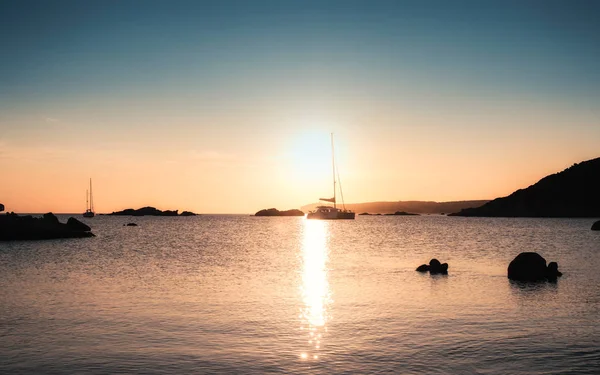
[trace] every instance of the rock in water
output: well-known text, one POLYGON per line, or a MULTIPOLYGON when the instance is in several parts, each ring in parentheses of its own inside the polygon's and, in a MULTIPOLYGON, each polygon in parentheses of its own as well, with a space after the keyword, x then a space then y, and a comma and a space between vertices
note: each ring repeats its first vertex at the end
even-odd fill
POLYGON ((527 281, 535 281, 544 280, 546 277, 546 260, 538 254, 534 252, 525 252, 519 254, 516 258, 511 261, 508 267, 508 278, 512 280, 527 281))
POLYGON ((546 272, 546 276, 549 280, 553 281, 557 279, 557 277, 563 276, 562 275, 562 273, 558 270, 558 266, 557 262, 550 262, 548 265, 546 272))
POLYGON ((4 211, 5 207, 3 204, 0 204, 0 212, 4 211))
POLYGON ((85 224, 73 217, 70 217, 68 220, 66 225, 75 231, 82 231, 84 232, 91 231, 91 228, 87 225, 85 224))
POLYGON ((135 226, 139 226, 135 223, 128 223, 124 225, 127 226, 131 226, 129 227, 135 226))
POLYGON ((600 231, 600 221, 597 221, 592 225, 591 230, 596 231, 600 231))
POLYGON ((424 265, 420 265, 416 270, 416 271, 421 272, 425 272, 429 271, 429 265, 423 264, 424 265))
POLYGON ((447 263, 442 263, 441 266, 441 273, 443 274, 447 274, 448 267, 449 267, 447 263))
POLYGON ((552 262, 546 267, 546 261, 540 254, 533 252, 525 252, 520 254, 508 265, 508 278, 512 280, 523 281, 533 281, 554 280, 563 274, 558 271, 558 265, 556 262, 552 262))
POLYGON ((434 258, 430 260, 429 265, 429 270, 431 274, 437 274, 442 272, 442 270, 441 263, 436 259, 434 258))
POLYGON ((431 275, 436 274, 442 274, 447 275, 448 265, 447 263, 440 263, 440 261, 434 258, 430 260, 429 265, 425 264, 422 265, 417 268, 416 271, 421 272, 425 272, 429 271, 431 275))

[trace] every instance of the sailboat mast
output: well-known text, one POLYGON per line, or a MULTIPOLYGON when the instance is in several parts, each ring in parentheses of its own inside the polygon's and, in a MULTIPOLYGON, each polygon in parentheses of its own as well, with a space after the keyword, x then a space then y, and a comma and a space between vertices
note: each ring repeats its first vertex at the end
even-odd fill
POLYGON ((333 133, 331 133, 331 138, 332 158, 332 162, 333 182, 333 187, 334 197, 334 208, 336 208, 336 184, 335 161, 335 155, 334 146, 333 133))
POLYGON ((88 211, 89 207, 89 190, 86 189, 86 211, 88 211))
POLYGON ((92 182, 90 177, 90 209, 93 213, 93 203, 92 186, 92 182))

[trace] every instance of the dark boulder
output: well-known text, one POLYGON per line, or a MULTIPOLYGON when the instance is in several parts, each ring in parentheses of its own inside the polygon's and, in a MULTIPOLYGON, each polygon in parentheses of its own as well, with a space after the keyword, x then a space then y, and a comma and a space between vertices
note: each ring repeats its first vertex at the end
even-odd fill
POLYGON ((600 221, 597 221, 592 225, 591 230, 596 231, 600 231, 600 221))
POLYGON ((508 278, 513 280, 526 281, 533 281, 544 280, 546 277, 546 268, 547 270, 546 260, 538 254, 534 252, 523 252, 518 255, 510 263, 508 267, 508 278))
POLYGON ((512 280, 521 281, 534 281, 557 280, 555 279, 563 274, 558 271, 558 265, 556 262, 552 262, 546 267, 546 261, 540 254, 533 252, 523 252, 518 255, 510 263, 508 267, 508 278, 512 280))
POLYGON ((448 264, 446 263, 441 263, 436 259, 434 258, 430 260, 429 265, 424 264, 420 266, 416 269, 416 271, 421 272, 425 272, 429 271, 431 275, 432 274, 441 274, 446 275, 448 272, 448 264))
POLYGON ((87 225, 73 217, 70 217, 68 220, 66 225, 70 228, 75 231, 82 231, 84 232, 91 231, 91 228, 87 225))
POLYGON ((5 206, 2 204, 0 204, 0 212, 4 211, 5 210, 5 206))
POLYGON ((429 263, 430 269, 429 268, 431 274, 432 272, 433 274, 442 272, 441 271, 441 264, 438 259, 432 258, 429 263))

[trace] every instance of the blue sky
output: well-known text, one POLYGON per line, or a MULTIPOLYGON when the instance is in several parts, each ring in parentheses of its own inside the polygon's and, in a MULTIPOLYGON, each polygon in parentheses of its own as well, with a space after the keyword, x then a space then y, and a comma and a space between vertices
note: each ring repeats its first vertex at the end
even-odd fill
POLYGON ((205 91, 226 86, 237 78, 265 80, 260 89, 287 74, 291 80, 317 77, 334 84, 336 80, 362 80, 383 86, 382 95, 395 92, 394 79, 401 83, 405 75, 426 87, 438 85, 452 90, 499 95, 549 96, 586 101, 599 94, 600 75, 597 62, 600 55, 600 4, 594 1, 296 1, 98 1, 2 1, 0 7, 0 46, 4 52, 0 65, 0 81, 3 87, 3 101, 24 96, 41 100, 56 100, 57 90, 64 96, 78 97, 82 94, 107 95, 129 90, 170 87, 188 83, 188 90, 205 91))

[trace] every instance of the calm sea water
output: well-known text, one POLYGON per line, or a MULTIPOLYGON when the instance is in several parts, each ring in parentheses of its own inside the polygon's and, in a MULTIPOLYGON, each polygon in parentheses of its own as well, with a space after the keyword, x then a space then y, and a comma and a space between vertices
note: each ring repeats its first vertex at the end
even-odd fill
POLYGON ((354 221, 324 222, 293 218, 266 218, 210 215, 197 217, 161 218, 98 217, 87 220, 98 237, 88 239, 0 243, 0 373, 14 374, 211 373, 253 374, 282 373, 517 374, 600 374, 600 233, 589 231, 593 220, 452 218, 443 216, 395 217, 359 217, 354 221), (506 268, 511 259, 521 251, 537 251, 549 261, 557 261, 564 275, 556 284, 523 285, 507 281, 506 268), (414 268, 434 257, 450 265, 448 277, 416 273, 414 268), (122 227, 128 221, 136 221, 139 227, 122 227))

